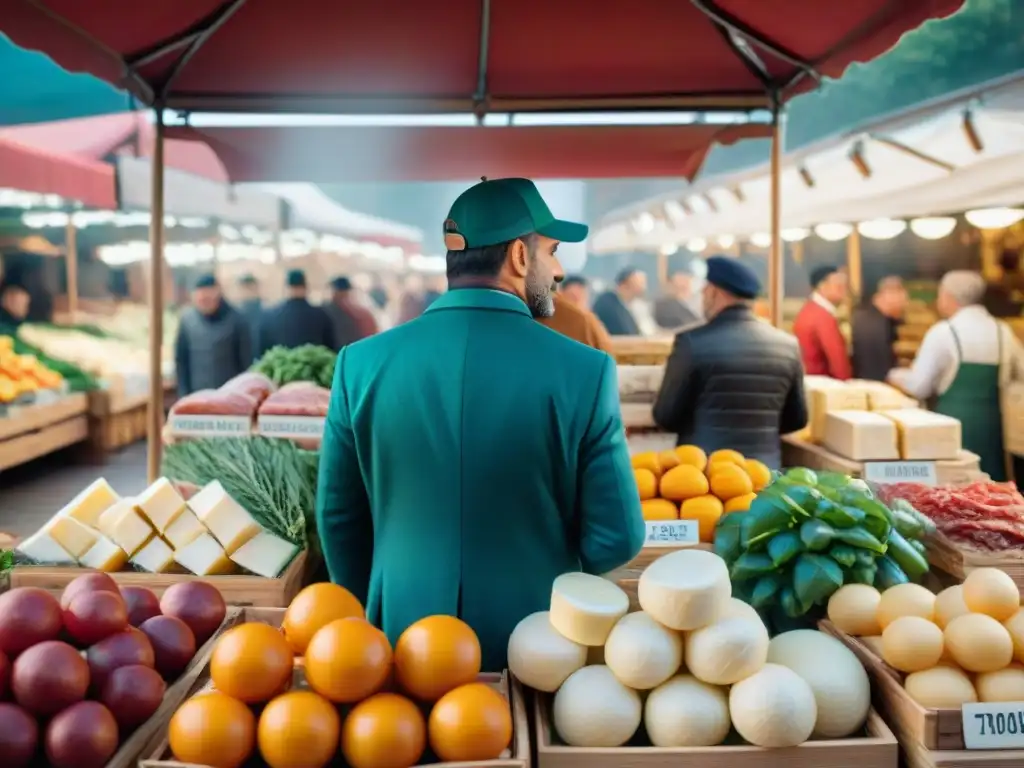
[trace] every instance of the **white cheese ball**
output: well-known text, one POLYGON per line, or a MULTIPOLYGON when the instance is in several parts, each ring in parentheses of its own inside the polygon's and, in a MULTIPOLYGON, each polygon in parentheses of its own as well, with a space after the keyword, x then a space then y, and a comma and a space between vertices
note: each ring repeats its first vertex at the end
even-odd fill
POLYGON ((644 709, 644 721, 648 737, 655 747, 690 747, 713 746, 721 744, 728 735, 731 726, 727 693, 725 689, 707 684, 690 675, 678 675, 652 690, 647 698, 644 709))
POLYGON ((720 608, 718 616, 719 621, 729 618, 748 618, 763 624, 763 621, 760 615, 752 606, 735 597, 730 597, 720 608))
POLYGON ((525 685, 540 691, 552 693, 574 672, 585 665, 587 658, 587 647, 571 641, 560 634, 551 624, 549 612, 535 612, 521 620, 510 636, 508 646, 508 668, 525 685))
POLYGON ((679 633, 664 627, 643 611, 625 615, 611 631, 604 647, 604 662, 622 683, 636 690, 647 690, 657 687, 677 673, 682 662, 683 650, 683 640, 679 633))
POLYGON ((1019 702, 1024 701, 1024 666, 1015 663, 1001 670, 978 674, 975 679, 974 684, 979 702, 1019 702))
POLYGON ((904 681, 904 687, 908 695, 921 706, 928 709, 959 709, 963 704, 979 701, 975 689, 968 675, 959 668, 944 665, 909 674, 904 681))
POLYGON ((692 630, 709 625, 717 619, 723 606, 731 595, 731 583, 727 565, 721 557, 709 551, 694 549, 684 549, 662 556, 643 571, 638 582, 638 600, 642 609, 663 625, 676 630, 692 630))
POLYGON ((877 617, 877 609, 881 599, 881 593, 873 586, 861 584, 849 584, 843 586, 832 595, 828 602, 827 609, 827 617, 839 630, 853 636, 872 636, 880 633, 877 617))
POLYGON ((859 731, 866 720, 871 702, 870 679, 856 655, 842 642, 826 634, 813 630, 796 630, 781 634, 772 639, 768 653, 768 662, 786 667, 796 673, 810 686, 815 699, 817 712, 813 735, 818 738, 844 738, 859 731))
POLYGON ((579 747, 620 747, 632 737, 641 723, 642 703, 637 692, 623 685, 606 665, 585 666, 570 675, 555 695, 553 707, 553 724, 560 738, 568 745, 579 747))
POLYGON ((817 712, 814 693, 808 683, 791 669, 777 664, 766 664, 760 671, 733 686, 730 691, 729 706, 732 723, 741 737, 754 746, 773 748, 797 746, 808 740, 815 727, 817 712))
POLYGON ((769 635, 762 622, 746 618, 730 618, 715 623, 687 634, 685 642, 685 662, 687 670, 701 681, 715 685, 732 685, 760 670, 768 659, 769 635))
POLYGON ((613 626, 629 611, 629 599, 625 592, 615 583, 599 576, 575 572, 559 575, 553 582, 550 609, 550 621, 556 630, 571 641, 587 646, 602 646, 613 626))

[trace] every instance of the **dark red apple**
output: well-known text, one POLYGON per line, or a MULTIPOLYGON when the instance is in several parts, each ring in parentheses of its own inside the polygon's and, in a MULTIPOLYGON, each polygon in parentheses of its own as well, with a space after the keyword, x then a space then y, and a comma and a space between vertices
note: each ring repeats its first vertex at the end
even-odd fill
POLYGON ((83 646, 92 645, 115 633, 123 631, 128 627, 128 612, 124 601, 120 595, 105 591, 85 591, 73 596, 63 614, 64 625, 70 637, 77 643, 83 646))
POLYGON ((136 627, 140 626, 146 620, 161 613, 159 599, 153 591, 143 587, 126 585, 120 587, 120 592, 127 606, 129 624, 136 627))
POLYGON ((122 737, 147 720, 156 712, 162 702, 166 687, 164 680, 154 669, 139 665, 119 667, 110 674, 100 696, 100 701, 110 710, 118 724, 122 737))
POLYGON ((104 591, 120 594, 117 584, 112 577, 105 573, 98 572, 90 572, 76 578, 65 587, 60 600, 60 607, 65 610, 73 598, 81 592, 104 591))
POLYGON ((110 636, 89 648, 85 654, 91 679, 92 690, 97 693, 102 691, 111 672, 123 666, 140 665, 152 668, 155 666, 155 656, 153 647, 146 635, 134 627, 110 636))
POLYGON ((145 621, 138 629, 149 638, 155 653, 155 667, 166 679, 173 680, 184 671, 196 653, 196 640, 191 628, 180 619, 170 616, 156 616, 145 621))
POLYGON ((194 580, 173 584, 164 592, 160 602, 161 614, 178 618, 189 626, 195 636, 197 645, 201 645, 215 633, 226 616, 226 604, 218 589, 205 581, 194 580))
POLYGON ((0 701, 7 699, 8 690, 10 685, 11 663, 4 653, 0 650, 0 701))
POLYGON ((34 717, 21 707, 10 703, 0 703, 0 760, 5 768, 27 768, 31 765, 37 749, 39 740, 38 726, 34 717))
POLYGON ((11 680, 11 688, 16 703, 37 716, 52 715, 85 698, 89 685, 90 676, 89 667, 78 651, 66 643, 58 641, 48 641, 31 647, 18 656, 13 665, 11 680))
POLYGON ((47 726, 44 740, 46 757, 52 768, 104 768, 117 749, 119 737, 117 723, 111 712, 103 705, 94 701, 82 701, 57 714, 47 726))
POLYGON ((22 587, 13 589, 0 595, 0 650, 13 658, 26 649, 39 643, 57 639, 63 629, 60 605, 56 599, 43 589, 32 587, 22 587))

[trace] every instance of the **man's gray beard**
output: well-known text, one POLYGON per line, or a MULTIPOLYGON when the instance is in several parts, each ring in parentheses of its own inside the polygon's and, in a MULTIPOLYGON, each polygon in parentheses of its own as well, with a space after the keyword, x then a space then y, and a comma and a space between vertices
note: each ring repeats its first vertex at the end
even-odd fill
POLYGON ((555 286, 541 282, 532 267, 527 274, 525 287, 527 304, 534 319, 554 317, 555 311, 552 294, 555 286))

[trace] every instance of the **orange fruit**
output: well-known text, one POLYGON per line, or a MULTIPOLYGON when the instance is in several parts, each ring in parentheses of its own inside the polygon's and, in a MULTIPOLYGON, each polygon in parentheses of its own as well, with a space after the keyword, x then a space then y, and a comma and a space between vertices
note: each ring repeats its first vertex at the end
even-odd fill
POLYGON ((765 464, 755 459, 745 459, 743 465, 745 470, 751 479, 754 491, 756 492, 761 490, 771 483, 771 471, 765 464))
POLYGON ((674 520, 678 518, 678 509, 674 502, 663 499, 656 498, 642 501, 641 504, 643 520, 654 521, 674 520))
POLYGON ((333 704, 317 694, 307 690, 299 690, 283 694, 271 700, 262 711, 257 726, 257 742, 261 756, 270 768, 322 768, 334 759, 339 746, 341 723, 338 713, 333 704))
POLYGON ((710 492, 724 501, 740 496, 746 495, 753 492, 753 485, 750 477, 741 466, 733 464, 724 464, 716 466, 710 477, 710 492))
POLYGON ((257 622, 248 622, 229 630, 217 641, 212 653, 210 663, 210 677, 218 691, 247 703, 259 703, 267 701, 287 688, 291 684, 294 662, 292 650, 282 633, 269 625, 257 622))
POLYGON ((691 465, 682 464, 665 473, 662 477, 660 483, 660 495, 668 500, 679 501, 708 493, 708 480, 700 470, 691 465))
POLYGON ((423 715, 413 702, 402 696, 390 693, 379 693, 352 707, 342 727, 341 746, 343 755, 350 768, 409 768, 417 764, 422 756, 426 743, 426 726, 423 715))
POLYGON ((667 450, 657 453, 659 463, 663 473, 676 466, 682 463, 679 457, 674 450, 667 450))
POLYGON ((676 446, 675 451, 680 463, 693 466, 703 472, 707 465, 708 459, 707 455, 702 449, 697 446, 691 445, 676 446))
POLYGON ((462 685, 475 682, 481 667, 481 648, 476 633, 464 622, 457 618, 444 615, 434 615, 422 619, 409 626, 399 638, 395 646, 395 669, 396 681, 403 690, 420 700, 430 702, 438 700, 446 693, 462 685))
POLYGON ((688 499, 681 505, 679 517, 684 520, 694 520, 698 522, 700 542, 709 543, 713 541, 715 528, 723 513, 723 504, 715 495, 704 495, 699 497, 688 499))
POLYGON ((448 692, 435 704, 430 714, 428 724, 429 741, 432 749, 441 762, 484 761, 497 759, 508 746, 512 735, 512 720, 509 702, 498 691, 483 683, 471 683, 448 692))
POLYGON ((307 683, 317 693, 336 703, 355 703, 379 691, 388 679, 392 664, 392 650, 384 633, 363 619, 346 618, 334 621, 319 630, 310 641, 305 654, 305 670, 307 683))
POLYGON ((633 471, 638 489, 640 499, 643 500, 651 499, 657 496, 658 488, 658 480, 654 473, 647 469, 634 469, 633 471))
POLYGON ((711 453, 708 458, 708 464, 720 462, 731 463, 743 466, 742 465, 746 458, 737 451, 729 449, 721 449, 711 453))
POLYGON ((724 504, 724 513, 747 511, 755 498, 758 496, 755 492, 743 495, 734 497, 730 499, 724 504))
POLYGON ((245 704, 219 691, 213 691, 197 695, 180 706, 171 718, 168 727, 168 743, 175 760, 182 763, 209 766, 213 768, 237 768, 247 761, 254 749, 256 738, 256 717, 245 704))
POLYGON ((296 655, 304 654, 307 646, 312 637, 318 630, 332 621, 348 617, 365 618, 364 608, 355 597, 345 588, 335 584, 324 582, 309 585, 299 592, 287 608, 282 625, 285 636, 296 655))
POLYGON ((656 477, 660 477, 662 473, 662 469, 659 456, 656 452, 643 452, 631 456, 631 464, 634 469, 647 469, 654 473, 656 477))

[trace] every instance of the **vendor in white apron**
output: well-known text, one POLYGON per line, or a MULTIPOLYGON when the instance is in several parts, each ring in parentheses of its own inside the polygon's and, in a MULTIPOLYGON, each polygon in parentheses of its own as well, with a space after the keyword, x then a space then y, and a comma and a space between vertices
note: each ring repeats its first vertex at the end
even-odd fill
POLYGON ((928 330, 911 368, 894 370, 889 375, 889 381, 919 400, 931 402, 933 411, 961 420, 963 448, 980 456, 982 470, 999 482, 1006 479, 1000 396, 1001 387, 1012 380, 1024 378, 1024 347, 1007 325, 994 317, 981 305, 987 286, 982 275, 970 271, 951 271, 944 276, 939 286, 937 309, 945 319, 928 330))

